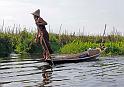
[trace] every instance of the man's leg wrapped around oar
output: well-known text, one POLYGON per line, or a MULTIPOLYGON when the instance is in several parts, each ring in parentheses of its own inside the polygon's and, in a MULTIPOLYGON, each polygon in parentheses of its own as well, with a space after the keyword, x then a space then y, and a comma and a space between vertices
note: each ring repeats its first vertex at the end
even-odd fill
POLYGON ((50 46, 49 41, 49 37, 42 34, 44 33, 42 32, 41 31, 40 42, 42 46, 44 51, 43 52, 43 56, 45 60, 52 57, 51 56, 50 54, 54 53, 53 52, 50 46))

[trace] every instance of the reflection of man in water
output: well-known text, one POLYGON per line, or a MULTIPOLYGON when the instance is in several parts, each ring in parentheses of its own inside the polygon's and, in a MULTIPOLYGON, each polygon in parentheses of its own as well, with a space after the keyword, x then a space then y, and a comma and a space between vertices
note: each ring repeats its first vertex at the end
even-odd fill
POLYGON ((45 85, 51 83, 51 79, 50 81, 52 73, 48 71, 44 71, 42 75, 43 77, 43 84, 45 85))
MULTIPOLYGON (((48 65, 46 65, 42 66, 40 69, 39 67, 40 71, 42 68, 42 78, 43 76, 42 85, 41 83, 39 87, 47 87, 44 85, 46 85, 52 82, 51 80, 52 72, 52 67, 48 65)), ((51 87, 50 85, 49 87, 51 87)))

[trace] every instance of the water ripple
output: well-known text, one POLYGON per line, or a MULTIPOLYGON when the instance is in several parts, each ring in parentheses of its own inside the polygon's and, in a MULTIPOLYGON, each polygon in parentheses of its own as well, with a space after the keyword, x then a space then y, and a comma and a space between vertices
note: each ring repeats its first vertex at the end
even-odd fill
POLYGON ((0 66, 0 87, 83 87, 81 86, 88 87, 123 87, 124 83, 124 58, 122 57, 121 57, 115 58, 117 57, 111 58, 113 57, 106 58, 102 58, 98 61, 87 62, 73 63, 57 65, 52 68, 52 67, 47 64, 34 59, 28 59, 18 60, 18 56, 14 55, 14 57, 11 56, 12 59, 8 60, 5 60, 1 61, 0 66))

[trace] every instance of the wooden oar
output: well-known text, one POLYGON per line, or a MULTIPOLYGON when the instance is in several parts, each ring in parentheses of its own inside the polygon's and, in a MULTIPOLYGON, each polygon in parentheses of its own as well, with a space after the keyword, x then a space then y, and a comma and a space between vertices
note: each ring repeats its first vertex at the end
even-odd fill
POLYGON ((52 59, 48 48, 44 39, 43 37, 42 39, 43 41, 47 50, 49 57, 53 66, 54 66, 53 60, 52 59))
MULTIPOLYGON (((42 36, 40 36, 40 38, 41 44, 43 39, 43 42, 47 50, 49 57, 51 61, 52 65, 54 65, 52 58, 51 58, 49 50, 45 41, 43 35, 43 33, 40 29, 40 35, 42 32, 42 36)), ((44 49, 45 51, 45 48, 44 49)))

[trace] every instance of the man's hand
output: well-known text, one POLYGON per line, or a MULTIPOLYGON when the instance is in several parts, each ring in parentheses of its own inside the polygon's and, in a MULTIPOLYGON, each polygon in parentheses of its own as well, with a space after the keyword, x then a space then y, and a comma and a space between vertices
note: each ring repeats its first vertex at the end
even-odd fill
POLYGON ((36 25, 40 25, 39 24, 36 20, 35 24, 36 22, 36 25))
POLYGON ((36 22, 36 25, 44 25, 46 24, 42 23, 36 22))

